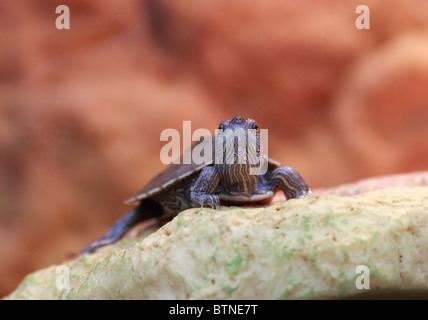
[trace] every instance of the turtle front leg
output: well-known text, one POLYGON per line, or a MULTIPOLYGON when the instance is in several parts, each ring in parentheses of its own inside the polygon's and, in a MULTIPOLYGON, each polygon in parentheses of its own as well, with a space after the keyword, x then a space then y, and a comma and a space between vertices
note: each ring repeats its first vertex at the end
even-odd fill
POLYGON ((220 176, 216 171, 214 167, 205 167, 201 172, 198 178, 193 186, 192 186, 190 194, 191 200, 197 205, 202 207, 209 206, 213 209, 218 209, 220 203, 219 196, 214 194, 220 180, 220 176))
POLYGON ((272 174, 271 181, 271 187, 273 190, 277 189, 281 189, 284 193, 287 199, 300 198, 312 194, 312 192, 308 185, 298 172, 290 167, 286 166, 275 169, 272 174))

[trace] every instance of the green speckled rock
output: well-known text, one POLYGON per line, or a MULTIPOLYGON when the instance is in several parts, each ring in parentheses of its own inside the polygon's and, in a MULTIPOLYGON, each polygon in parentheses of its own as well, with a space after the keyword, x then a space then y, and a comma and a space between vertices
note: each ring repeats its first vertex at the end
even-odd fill
POLYGON ((225 208, 219 211, 208 209, 191 209, 181 213, 169 223, 150 235, 150 230, 133 239, 124 239, 89 256, 83 256, 63 264, 69 268, 70 289, 57 288, 59 274, 55 265, 28 275, 16 290, 6 298, 11 299, 255 299, 295 299, 346 298, 363 293, 377 297, 391 293, 397 293, 402 297, 415 292, 428 298, 428 187, 410 187, 374 191, 352 196, 317 195, 275 204, 265 208, 225 208), (360 274, 368 277, 364 282, 371 289, 358 289, 356 284, 361 282, 356 269, 360 265, 367 266, 370 273, 360 274))

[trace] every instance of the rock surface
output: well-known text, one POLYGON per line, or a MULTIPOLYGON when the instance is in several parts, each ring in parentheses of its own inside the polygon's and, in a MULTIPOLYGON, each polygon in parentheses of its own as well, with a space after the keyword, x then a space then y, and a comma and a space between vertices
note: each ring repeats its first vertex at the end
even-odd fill
POLYGON ((417 292, 424 297, 428 297, 428 252, 428 187, 408 187, 373 191, 352 196, 318 195, 278 203, 265 208, 224 208, 218 212, 207 209, 192 209, 182 212, 169 223, 151 234, 149 230, 135 238, 127 238, 92 255, 79 257, 64 263, 69 269, 70 289, 58 287, 59 275, 55 265, 28 275, 8 299, 256 299, 295 299, 348 298, 365 292, 377 297, 392 294, 407 297, 417 292), (360 275, 368 276, 365 283, 370 289, 357 289, 360 275), (360 265, 368 267, 366 271, 356 271, 360 265))

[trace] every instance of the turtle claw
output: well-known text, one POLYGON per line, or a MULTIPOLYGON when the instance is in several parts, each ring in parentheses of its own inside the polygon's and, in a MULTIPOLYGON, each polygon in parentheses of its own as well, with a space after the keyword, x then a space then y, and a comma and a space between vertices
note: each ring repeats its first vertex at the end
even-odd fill
POLYGON ((297 194, 296 198, 299 198, 311 195, 313 195, 313 193, 311 189, 307 190, 302 190, 297 194))
POLYGON ((217 210, 220 206, 219 196, 215 195, 211 195, 210 198, 211 204, 211 208, 217 210))
POLYGON ((204 195, 203 198, 202 203, 201 201, 202 206, 208 207, 209 206, 213 209, 215 210, 219 208, 219 197, 216 195, 204 195))
POLYGON ((201 207, 211 207, 211 209, 217 209, 220 207, 220 203, 219 196, 210 194, 200 194, 198 195, 194 195, 194 199, 201 207))

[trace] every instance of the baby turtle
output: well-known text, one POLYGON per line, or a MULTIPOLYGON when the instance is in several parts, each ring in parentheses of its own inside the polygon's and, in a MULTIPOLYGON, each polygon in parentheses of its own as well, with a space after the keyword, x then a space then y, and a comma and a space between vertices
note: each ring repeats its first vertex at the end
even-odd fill
POLYGON ((170 219, 183 210, 194 207, 210 207, 217 210, 220 205, 237 205, 260 204, 270 202, 276 190, 282 190, 287 199, 297 198, 312 194, 311 190, 298 172, 289 167, 281 166, 279 162, 267 158, 261 149, 259 128, 254 120, 237 116, 230 120, 222 121, 219 126, 219 133, 213 138, 209 136, 192 146, 189 151, 192 155, 195 147, 201 147, 200 143, 210 143, 216 154, 208 157, 208 161, 198 164, 193 158, 189 164, 183 164, 183 155, 180 159, 180 164, 172 164, 154 178, 134 197, 128 200, 129 203, 140 203, 117 220, 104 236, 96 240, 81 253, 86 254, 96 251, 99 247, 115 242, 136 224, 155 217, 160 221, 170 219), (264 164, 265 171, 261 170, 264 164))

